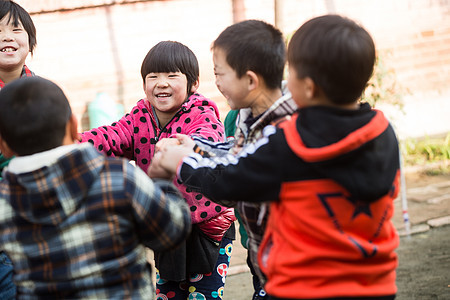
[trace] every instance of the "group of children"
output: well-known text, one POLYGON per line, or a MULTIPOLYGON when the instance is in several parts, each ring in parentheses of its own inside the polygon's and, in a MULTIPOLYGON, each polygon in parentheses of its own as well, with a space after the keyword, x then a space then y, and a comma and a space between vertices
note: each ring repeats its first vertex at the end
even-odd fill
POLYGON ((145 97, 118 121, 80 134, 68 100, 58 86, 42 77, 20 78, 34 75, 25 65, 25 60, 36 44, 36 32, 28 12, 12 1, 0 1, 0 148, 3 178, 0 185, 0 298, 88 298, 222 299, 235 233, 234 223, 236 214, 247 235, 248 263, 253 275, 254 299, 395 299, 395 281, 397 234, 391 222, 394 200, 398 192, 399 163, 397 141, 391 126, 382 113, 358 101, 372 73, 375 60, 375 45, 367 31, 350 19, 335 15, 316 17, 302 25, 293 36, 286 51, 282 32, 263 21, 249 20, 229 26, 214 40, 212 48, 216 85, 234 111, 226 118, 231 127, 223 128, 216 104, 197 92, 199 84, 199 65, 194 53, 180 42, 164 41, 152 47, 144 59, 141 69, 145 97), (154 250, 157 280, 154 292, 145 247, 154 250), (288 82, 283 81, 287 53, 289 72, 288 82))

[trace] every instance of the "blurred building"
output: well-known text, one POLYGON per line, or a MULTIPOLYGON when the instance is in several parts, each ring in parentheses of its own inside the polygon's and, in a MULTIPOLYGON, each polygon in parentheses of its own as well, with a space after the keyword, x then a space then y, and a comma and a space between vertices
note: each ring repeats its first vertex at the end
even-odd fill
MULTIPOLYGON (((151 47, 161 40, 177 40, 189 46, 197 55, 200 65, 200 92, 218 102, 222 119, 229 109, 215 86, 210 45, 223 29, 237 21, 245 19, 262 19, 279 27, 286 36, 290 35, 304 22, 312 17, 328 13, 335 13, 347 16, 361 23, 372 35, 388 72, 395 73, 398 83, 427 106, 433 106, 429 99, 445 97, 435 108, 436 112, 448 110, 450 94, 450 1, 445 0, 225 0, 15 0, 31 14, 37 29, 37 47, 33 57, 29 57, 27 64, 38 75, 51 79, 63 87, 79 120, 85 114, 87 105, 100 92, 104 92, 128 109, 144 96, 140 68, 143 58, 151 47), (441 108, 443 102, 447 108, 441 108)), ((442 130, 448 130, 450 123, 447 116, 442 130)))

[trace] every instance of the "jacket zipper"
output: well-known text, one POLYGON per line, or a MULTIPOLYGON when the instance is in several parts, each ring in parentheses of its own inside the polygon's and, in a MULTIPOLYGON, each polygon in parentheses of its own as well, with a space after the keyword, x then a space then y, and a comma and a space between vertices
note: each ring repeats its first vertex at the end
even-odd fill
MULTIPOLYGON (((162 129, 161 127, 159 134, 158 133, 155 127, 153 128, 156 142, 158 142, 162 133, 163 133, 165 128, 178 116, 182 116, 181 115, 186 109, 187 108, 183 107, 178 111, 176 113, 162 129)), ((153 107, 151 107, 152 111, 152 114, 155 119, 156 124, 159 129, 159 123, 157 120, 156 114, 153 107)))

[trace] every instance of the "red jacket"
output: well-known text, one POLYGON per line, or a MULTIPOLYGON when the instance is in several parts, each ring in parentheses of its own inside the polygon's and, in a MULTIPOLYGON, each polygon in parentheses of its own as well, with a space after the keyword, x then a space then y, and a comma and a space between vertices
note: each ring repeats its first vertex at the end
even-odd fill
MULTIPOLYGON (((395 272, 397 265, 397 257, 395 251, 399 242, 395 228, 390 221, 393 213, 393 202, 398 192, 399 171, 398 170, 390 190, 379 198, 366 203, 353 200, 348 190, 331 178, 309 179, 282 183, 279 197, 280 201, 271 204, 269 221, 265 237, 260 249, 260 262, 262 270, 268 277, 268 282, 265 288, 269 294, 282 298, 317 298, 353 296, 384 296, 396 293, 395 272)), ((314 163, 335 158, 355 149, 377 137, 387 129, 389 124, 381 112, 377 112, 369 123, 348 135, 343 139, 333 144, 318 148, 308 148, 303 142, 296 126, 297 114, 291 121, 281 124, 289 146, 297 156, 310 163, 314 163)))

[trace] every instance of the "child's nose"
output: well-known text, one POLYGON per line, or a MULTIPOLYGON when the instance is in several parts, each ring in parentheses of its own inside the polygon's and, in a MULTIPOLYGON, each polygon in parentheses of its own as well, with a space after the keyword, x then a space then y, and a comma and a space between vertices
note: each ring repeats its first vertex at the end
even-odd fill
POLYGON ((0 40, 5 41, 10 41, 14 40, 13 36, 10 34, 6 32, 2 32, 0 35, 0 40))
POLYGON ((167 87, 168 85, 168 81, 164 78, 162 78, 158 80, 157 85, 159 87, 167 87))

